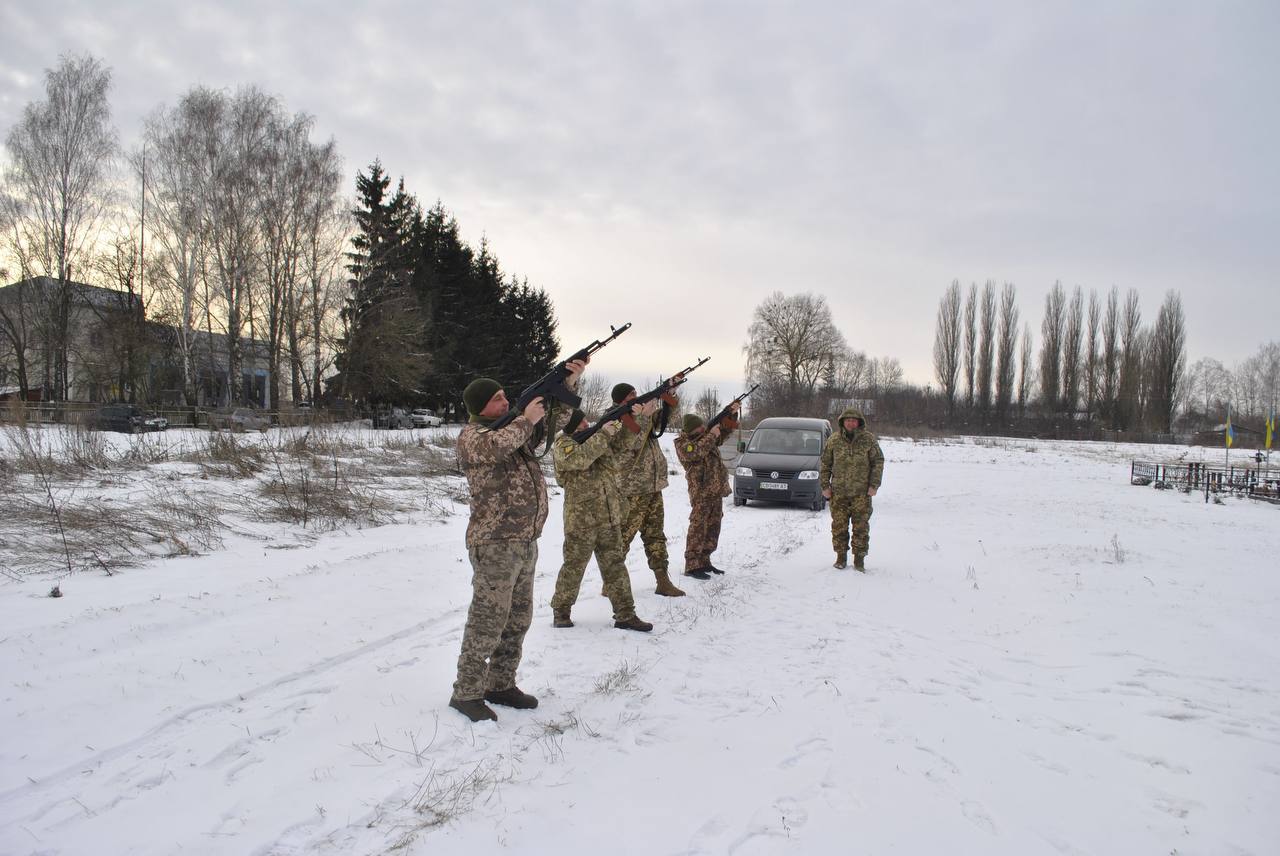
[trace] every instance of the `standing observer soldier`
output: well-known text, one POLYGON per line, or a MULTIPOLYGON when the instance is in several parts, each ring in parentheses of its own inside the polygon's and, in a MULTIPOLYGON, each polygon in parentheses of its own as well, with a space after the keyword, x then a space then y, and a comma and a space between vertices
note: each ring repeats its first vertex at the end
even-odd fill
POLYGON ((861 411, 851 407, 842 412, 839 419, 839 430, 829 438, 822 452, 819 478, 823 496, 829 499, 832 518, 832 543, 836 556, 834 567, 840 569, 846 568, 851 528, 855 570, 865 571, 864 560, 869 548, 869 520, 873 512, 872 501, 882 481, 884 458, 876 437, 865 428, 866 421, 861 411))
POLYGON ((685 414, 682 423, 683 430, 675 444, 678 459, 685 470, 691 508, 686 540, 684 575, 702 580, 709 579, 709 573, 725 573, 711 563, 711 554, 717 549, 723 515, 723 498, 731 494, 728 472, 719 453, 719 447, 736 426, 738 403, 730 404, 729 416, 719 425, 714 425, 708 430, 704 429, 702 418, 692 413, 685 414))
POLYGON ((554 627, 572 628, 571 609, 577 600, 585 568, 594 552, 613 608, 615 628, 645 632, 652 630, 653 625, 637 617, 625 559, 626 551, 622 543, 623 503, 618 487, 615 459, 610 447, 610 439, 623 428, 620 421, 611 421, 597 433, 579 444, 572 436, 572 432, 583 426, 583 411, 574 410, 564 428, 564 433, 555 440, 552 451, 557 480, 564 489, 564 533, 563 560, 551 602, 554 627))
MULTIPOLYGON (((621 534, 624 553, 629 549, 638 532, 641 538, 649 567, 653 572, 656 582, 655 594, 677 598, 686 594, 670 581, 662 492, 668 486, 668 462, 652 432, 655 416, 660 406, 668 415, 678 403, 675 393, 669 390, 661 396, 660 401, 651 401, 621 420, 624 428, 612 437, 611 446, 617 456, 620 484, 624 508, 624 523, 621 534)), ((616 405, 636 398, 634 386, 620 382, 612 388, 612 400, 616 405)))
MULTIPOLYGON (((495 432, 487 427, 507 413, 509 405, 501 386, 491 378, 478 378, 465 387, 463 397, 471 420, 457 440, 457 461, 470 487, 471 511, 465 540, 473 570, 473 595, 466 622, 450 706, 475 722, 498 717, 484 702, 525 709, 536 708, 538 699, 517 689, 515 681, 524 639, 532 620, 534 570, 537 557, 537 542, 548 513, 547 489, 536 452, 549 427, 544 423, 545 407, 542 399, 534 399, 515 420, 495 432)), ((580 360, 568 363, 566 385, 573 390, 586 363, 580 360)))

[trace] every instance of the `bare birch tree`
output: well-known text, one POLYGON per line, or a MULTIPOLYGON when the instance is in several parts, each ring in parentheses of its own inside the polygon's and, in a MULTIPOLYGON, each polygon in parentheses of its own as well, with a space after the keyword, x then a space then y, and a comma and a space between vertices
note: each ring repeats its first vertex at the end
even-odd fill
POLYGON ((8 164, 4 177, 6 189, 0 199, 9 209, 7 217, 35 273, 57 281, 56 293, 45 301, 40 348, 44 358, 44 383, 57 398, 65 399, 69 392, 69 325, 71 305, 70 282, 84 263, 110 197, 110 185, 117 148, 117 134, 112 126, 108 99, 111 83, 110 71, 96 58, 86 55, 63 55, 55 68, 46 71, 45 100, 28 104, 5 140, 8 164))
POLYGON ((278 405, 283 379, 282 363, 290 365, 291 395, 295 400, 302 394, 299 350, 302 340, 302 304, 307 297, 316 298, 315 286, 306 287, 308 258, 315 259, 314 241, 336 206, 341 175, 335 142, 315 145, 308 139, 315 120, 303 113, 290 118, 278 111, 271 117, 265 157, 261 223, 265 290, 258 296, 266 319, 269 405, 278 405))
POLYGON ((253 315, 254 285, 262 269, 262 247, 260 186, 263 182, 272 118, 279 108, 275 100, 255 87, 246 87, 229 96, 203 89, 199 94, 205 108, 201 116, 199 148, 203 178, 205 222, 212 296, 217 299, 206 318, 211 330, 215 318, 225 333, 225 360, 226 384, 223 394, 223 404, 238 403, 245 397, 242 385, 243 349, 246 329, 250 340, 254 338, 255 322, 253 315))
POLYGON ((312 151, 309 168, 310 178, 307 210, 303 222, 302 263, 305 286, 297 292, 298 302, 290 304, 290 350, 293 357, 293 397, 296 402, 304 397, 313 401, 319 401, 323 376, 333 363, 338 332, 335 326, 345 297, 346 284, 342 267, 343 255, 350 233, 350 217, 341 202, 336 189, 341 183, 341 168, 335 144, 331 142, 312 151), (305 378, 305 393, 303 385, 298 376, 305 378))
POLYGON ((1205 357, 1193 364, 1188 373, 1189 393, 1200 408, 1201 415, 1209 420, 1216 418, 1225 407, 1230 397, 1230 372, 1216 359, 1205 357))
POLYGON ((148 281, 151 288, 153 305, 174 331, 183 398, 189 406, 197 402, 197 323, 201 315, 208 315, 202 278, 207 265, 205 231, 209 220, 205 208, 209 195, 205 185, 207 174, 201 171, 199 147, 214 93, 198 89, 188 94, 173 108, 160 107, 145 121, 142 147, 131 158, 143 186, 149 219, 151 246, 148 281))

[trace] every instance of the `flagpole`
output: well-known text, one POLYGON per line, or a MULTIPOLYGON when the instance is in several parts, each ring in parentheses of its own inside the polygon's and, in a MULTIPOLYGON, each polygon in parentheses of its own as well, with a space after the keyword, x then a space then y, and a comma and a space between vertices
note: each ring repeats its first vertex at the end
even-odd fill
POLYGON ((1228 405, 1227 412, 1227 420, 1224 432, 1224 478, 1227 478, 1228 488, 1230 485, 1229 456, 1230 449, 1233 441, 1233 435, 1230 404, 1228 405))

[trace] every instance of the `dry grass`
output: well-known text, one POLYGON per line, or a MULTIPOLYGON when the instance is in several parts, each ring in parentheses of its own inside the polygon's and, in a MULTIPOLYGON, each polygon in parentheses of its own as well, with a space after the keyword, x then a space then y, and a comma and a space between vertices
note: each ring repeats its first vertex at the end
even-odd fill
POLYGON ((233 433, 211 432, 205 447, 187 455, 185 459, 199 463, 207 477, 240 478, 251 478, 264 470, 267 464, 265 455, 259 446, 244 440, 238 440, 233 433))
POLYGON ((375 487, 375 482, 358 467, 344 465, 334 453, 325 459, 311 454, 289 455, 277 447, 267 449, 268 480, 259 485, 260 515, 266 519, 288 522, 310 528, 333 529, 345 524, 374 526, 392 522, 396 513, 405 509, 375 487))
POLYGON ((449 433, 376 435, 324 424, 268 437, 240 437, 226 432, 211 432, 193 449, 181 450, 181 440, 167 442, 162 435, 138 436, 123 448, 99 432, 76 426, 40 426, 19 421, 0 428, 0 569, 13 578, 41 572, 113 571, 154 557, 192 554, 215 549, 233 519, 286 523, 313 530, 381 525, 422 513, 435 517, 451 514, 453 502, 465 500, 465 487, 458 476, 449 433), (191 470, 153 469, 154 464, 194 464, 201 479, 178 489, 191 470), (226 495, 250 498, 232 505, 226 495))
POLYGON ((0 495, 0 514, 6 522, 0 534, 0 561, 12 577, 91 570, 109 573, 158 557, 201 554, 220 546, 222 527, 220 505, 209 497, 176 488, 128 500, 87 495, 73 486, 56 488, 49 495, 34 499, 12 492, 0 495))
POLYGON ((501 768, 498 758, 484 758, 469 770, 431 771, 404 805, 412 807, 416 818, 401 833, 397 841, 391 845, 390 851, 402 850, 410 846, 421 832, 439 827, 472 810, 476 804, 486 802, 493 797, 501 784, 508 782, 513 778, 512 773, 501 768))

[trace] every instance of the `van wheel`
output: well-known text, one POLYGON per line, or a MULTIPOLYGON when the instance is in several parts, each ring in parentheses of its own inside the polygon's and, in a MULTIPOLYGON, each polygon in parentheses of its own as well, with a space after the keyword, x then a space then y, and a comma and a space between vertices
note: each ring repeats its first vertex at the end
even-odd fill
POLYGON ((739 497, 734 497, 733 503, 735 507, 747 505, 747 500, 739 497))
POLYGON ((819 498, 811 506, 812 510, 816 511, 820 511, 824 510, 826 504, 824 498, 819 498))

